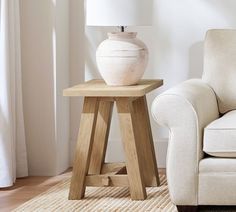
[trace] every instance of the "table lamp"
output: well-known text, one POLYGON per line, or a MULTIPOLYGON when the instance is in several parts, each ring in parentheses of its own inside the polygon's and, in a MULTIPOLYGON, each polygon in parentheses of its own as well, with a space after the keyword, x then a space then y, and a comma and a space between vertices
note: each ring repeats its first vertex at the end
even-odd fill
POLYGON ((96 53, 96 59, 99 72, 107 84, 113 86, 120 86, 137 84, 144 74, 148 60, 148 49, 144 43, 136 37, 137 33, 135 32, 125 32, 127 26, 150 26, 152 22, 152 0, 87 0, 86 5, 86 22, 88 26, 114 26, 119 27, 119 31, 108 33, 108 39, 102 42, 99 46, 96 53))

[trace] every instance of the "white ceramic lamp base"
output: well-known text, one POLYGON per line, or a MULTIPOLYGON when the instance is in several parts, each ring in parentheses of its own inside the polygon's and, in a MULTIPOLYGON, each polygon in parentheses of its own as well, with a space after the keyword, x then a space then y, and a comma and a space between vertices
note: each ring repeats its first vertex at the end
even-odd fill
POLYGON ((145 71, 147 65, 148 59, 148 50, 145 44, 140 40, 136 38, 137 33, 133 32, 115 32, 113 33, 108 33, 108 39, 102 42, 99 46, 96 53, 97 64, 101 75, 107 84, 113 86, 117 86, 132 85, 137 84, 142 77, 145 71))

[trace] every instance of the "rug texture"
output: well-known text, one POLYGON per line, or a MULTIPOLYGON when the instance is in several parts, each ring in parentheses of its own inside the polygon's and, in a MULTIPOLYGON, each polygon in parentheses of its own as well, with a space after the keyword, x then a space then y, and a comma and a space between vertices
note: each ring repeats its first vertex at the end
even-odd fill
POLYGON ((43 193, 29 201, 25 203, 13 211, 19 212, 23 212, 52 211, 63 211, 96 212, 96 211, 103 212, 123 212, 127 211, 134 212, 144 212, 148 211, 157 212, 161 211, 166 212, 173 212, 177 211, 175 206, 171 203, 168 191, 166 179, 166 175, 161 175, 160 178, 161 182, 161 186, 157 187, 147 188, 147 199, 143 201, 133 201, 130 199, 129 188, 102 187, 98 188, 92 187, 87 187, 85 197, 83 200, 68 200, 69 186, 70 181, 68 180, 61 183, 53 187, 49 190, 43 193))

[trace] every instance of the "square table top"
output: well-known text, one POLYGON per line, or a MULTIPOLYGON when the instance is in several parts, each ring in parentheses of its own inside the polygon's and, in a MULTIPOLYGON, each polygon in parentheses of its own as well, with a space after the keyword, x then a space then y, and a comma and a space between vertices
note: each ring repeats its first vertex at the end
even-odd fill
POLYGON ((138 84, 134 85, 126 86, 110 86, 105 83, 104 80, 98 79, 94 79, 78 85, 63 90, 63 95, 66 96, 85 96, 90 97, 88 96, 99 97, 138 97, 143 96, 153 90, 163 85, 163 80, 159 79, 146 79, 140 80, 138 84))

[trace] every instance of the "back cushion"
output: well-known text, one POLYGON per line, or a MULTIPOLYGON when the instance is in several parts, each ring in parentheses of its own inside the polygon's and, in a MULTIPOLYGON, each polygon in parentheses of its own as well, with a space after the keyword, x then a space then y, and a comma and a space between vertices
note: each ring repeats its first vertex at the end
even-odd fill
POLYGON ((204 67, 203 80, 207 82, 211 86, 215 92, 217 97, 219 107, 219 111, 223 114, 231 110, 236 109, 236 30, 211 30, 207 32, 205 41, 204 58, 204 67))

